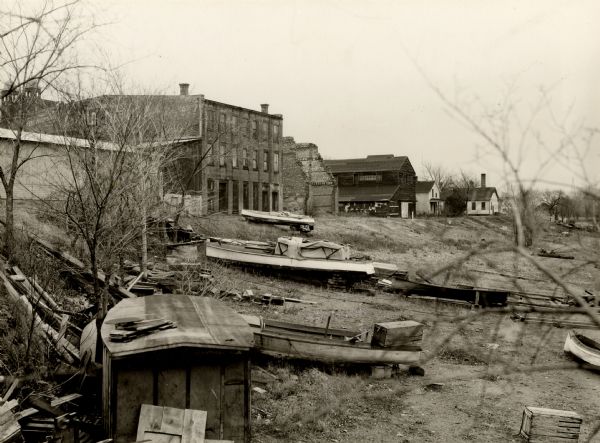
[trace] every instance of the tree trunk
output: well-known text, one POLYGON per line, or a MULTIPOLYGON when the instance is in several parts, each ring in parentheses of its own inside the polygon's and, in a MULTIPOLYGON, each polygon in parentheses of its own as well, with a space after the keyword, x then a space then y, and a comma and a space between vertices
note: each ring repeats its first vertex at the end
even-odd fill
POLYGON ((142 212, 142 217, 141 246, 141 262, 140 266, 141 272, 145 274, 147 270, 148 253, 147 251, 148 247, 147 240, 147 224, 146 207, 143 203, 142 212))
POLYGON ((5 189, 6 197, 5 220, 5 226, 3 248, 3 252, 7 259, 9 263, 11 263, 14 255, 15 244, 14 233, 14 208, 13 189, 9 187, 8 189, 5 189))

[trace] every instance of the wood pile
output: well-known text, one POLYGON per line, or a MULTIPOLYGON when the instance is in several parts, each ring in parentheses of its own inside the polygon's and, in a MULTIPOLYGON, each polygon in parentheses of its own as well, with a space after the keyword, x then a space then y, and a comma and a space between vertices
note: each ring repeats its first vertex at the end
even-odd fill
POLYGON ((124 342, 162 330, 176 328, 177 326, 175 322, 162 318, 149 318, 147 319, 125 319, 115 324, 115 330, 110 333, 110 340, 117 342, 124 342))
POLYGON ((80 360, 79 352, 76 348, 66 337, 69 330, 77 338, 82 331, 71 323, 68 315, 59 309, 52 297, 37 284, 28 280, 17 267, 10 267, 4 266, 4 270, 0 270, 0 280, 4 286, 8 295, 15 304, 22 306, 32 322, 37 332, 43 336, 57 351, 66 362, 73 364, 80 360))
POLYGON ((565 442, 578 442, 582 419, 582 417, 575 412, 528 406, 524 408, 521 426, 519 434, 524 437, 527 441, 533 443, 538 442, 542 443, 565 442))
POLYGON ((375 323, 373 335, 371 342, 372 346, 377 347, 395 349, 408 349, 421 350, 424 325, 418 322, 410 320, 400 321, 380 323, 375 323))

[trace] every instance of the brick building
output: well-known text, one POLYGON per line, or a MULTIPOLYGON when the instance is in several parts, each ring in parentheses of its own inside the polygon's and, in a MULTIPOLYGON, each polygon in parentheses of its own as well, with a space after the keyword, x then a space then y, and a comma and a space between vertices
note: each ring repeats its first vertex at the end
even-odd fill
MULTIPOLYGON (((200 205, 194 212, 203 214, 217 212, 238 213, 242 208, 268 211, 281 209, 283 201, 281 170, 281 145, 283 118, 281 114, 269 114, 267 104, 262 104, 259 111, 206 99, 203 94, 189 95, 189 84, 181 83, 179 95, 105 95, 65 105, 57 104, 54 109, 41 112, 36 118, 35 129, 41 132, 56 133, 55 119, 52 114, 59 112, 67 116, 77 114, 86 116, 85 132, 92 131, 95 139, 110 139, 111 121, 128 116, 137 115, 152 123, 145 125, 138 142, 161 139, 172 146, 174 159, 164 171, 164 193, 176 198, 182 194, 193 197, 194 205, 200 205)), ((90 134, 81 134, 81 125, 72 129, 68 136, 86 137, 90 134)))
POLYGON ((284 137, 282 143, 283 165, 284 174, 283 179, 284 194, 283 199, 283 208, 290 211, 314 215, 325 213, 336 213, 338 208, 337 197, 337 186, 334 177, 325 165, 316 145, 311 143, 296 143, 292 137, 284 137))
POLYGON ((365 158, 334 160, 325 160, 325 164, 336 178, 339 190, 338 202, 341 211, 360 212, 380 211, 405 218, 411 217, 415 212, 416 196, 415 189, 417 177, 407 156, 385 155, 370 155, 365 158))

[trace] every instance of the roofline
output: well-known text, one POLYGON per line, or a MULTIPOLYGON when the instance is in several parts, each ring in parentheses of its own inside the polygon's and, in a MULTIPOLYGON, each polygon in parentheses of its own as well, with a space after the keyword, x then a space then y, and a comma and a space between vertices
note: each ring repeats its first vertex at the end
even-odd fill
MULTIPOLYGON (((59 146, 69 145, 78 147, 91 148, 89 140, 78 138, 52 134, 22 131, 20 137, 21 141, 44 144, 61 145, 59 146)), ((116 151, 120 148, 116 144, 104 141, 97 141, 94 147, 99 149, 111 151, 116 151)), ((0 128, 0 139, 16 140, 17 137, 14 131, 8 128, 0 128)))

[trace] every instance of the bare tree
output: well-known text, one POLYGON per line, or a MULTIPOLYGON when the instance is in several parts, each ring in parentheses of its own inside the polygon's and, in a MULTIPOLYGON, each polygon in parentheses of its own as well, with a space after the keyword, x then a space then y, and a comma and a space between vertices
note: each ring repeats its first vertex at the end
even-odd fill
POLYGON ((434 181, 438 186, 441 192, 447 190, 453 181, 452 173, 446 168, 442 165, 433 163, 429 161, 425 161, 421 164, 423 168, 430 180, 434 181))
POLYGON ((67 74, 82 67, 75 56, 75 46, 92 27, 78 22, 79 2, 76 0, 58 3, 47 1, 38 5, 32 10, 26 10, 19 1, 8 7, 3 5, 0 10, 0 80, 4 85, 0 95, 2 99, 0 124, 11 129, 13 134, 9 152, 0 166, 0 178, 5 196, 5 224, 3 250, 10 260, 14 251, 14 188, 20 171, 26 163, 36 157, 36 149, 23 152, 23 132, 27 130, 31 119, 46 104, 40 95, 67 74))

